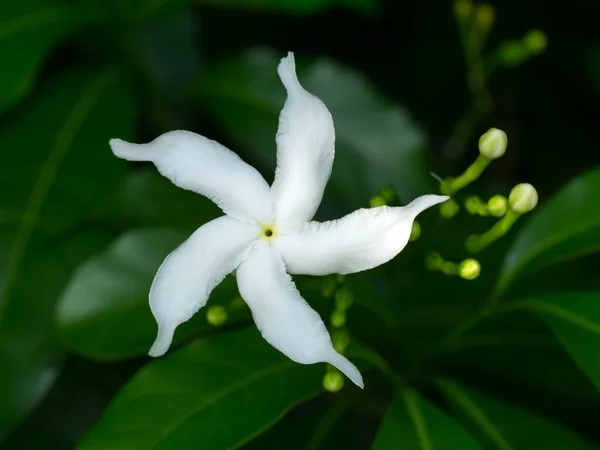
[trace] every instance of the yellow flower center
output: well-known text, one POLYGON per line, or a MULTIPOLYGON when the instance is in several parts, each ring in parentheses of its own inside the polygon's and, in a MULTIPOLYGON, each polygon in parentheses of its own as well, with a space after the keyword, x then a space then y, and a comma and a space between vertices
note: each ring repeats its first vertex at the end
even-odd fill
POLYGON ((267 240, 270 240, 276 237, 278 233, 276 227, 273 225, 261 225, 260 237, 267 240))

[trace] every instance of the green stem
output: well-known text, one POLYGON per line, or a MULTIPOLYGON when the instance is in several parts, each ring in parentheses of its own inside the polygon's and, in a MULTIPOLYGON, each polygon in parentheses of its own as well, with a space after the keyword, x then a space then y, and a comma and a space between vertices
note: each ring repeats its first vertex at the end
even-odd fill
POLYGON ((465 245, 470 252, 477 252, 481 251, 507 233, 511 228, 520 215, 510 210, 509 210, 506 215, 499 220, 490 230, 480 235, 473 235, 468 237, 465 243, 465 245))
POLYGON ((450 180, 448 184, 451 193, 455 193, 474 181, 480 176, 489 164, 492 161, 483 155, 479 155, 475 162, 466 169, 464 173, 455 178, 450 180))

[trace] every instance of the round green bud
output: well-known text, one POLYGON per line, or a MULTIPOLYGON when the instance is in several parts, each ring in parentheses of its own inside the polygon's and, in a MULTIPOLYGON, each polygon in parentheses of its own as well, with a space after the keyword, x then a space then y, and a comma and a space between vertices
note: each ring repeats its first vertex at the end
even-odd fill
POLYGON ((346 322, 346 314, 344 310, 335 310, 331 316, 331 325, 336 328, 340 328, 344 326, 346 322))
POLYGON ((470 196, 466 199, 465 203, 465 207, 469 214, 473 215, 477 215, 479 212, 481 208, 481 200, 476 196, 470 196))
POLYGON ((374 208, 377 207, 384 206, 387 204, 385 199, 381 196, 378 195, 373 197, 370 200, 370 207, 374 208))
POLYGON ((510 209, 517 214, 524 214, 534 209, 538 201, 538 195, 536 189, 531 184, 525 183, 517 185, 511 190, 508 201, 510 209))
POLYGON ((427 254, 425 262, 428 269, 431 270, 438 270, 443 262, 443 260, 440 254, 436 252, 431 252, 427 254))
POLYGON ((227 321, 228 315, 227 310, 222 306, 212 306, 207 309, 206 317, 208 322, 212 325, 217 326, 221 325, 227 321))
POLYGON ((409 241, 413 241, 419 238, 421 234, 421 229, 420 224, 416 221, 414 221, 412 226, 411 233, 409 239, 409 241))
POLYGON ((353 292, 347 287, 342 287, 337 291, 335 295, 335 299, 336 307, 341 310, 345 310, 349 308, 352 304, 354 300, 353 292))
POLYGON ((490 214, 495 217, 501 217, 505 215, 508 209, 508 204, 507 200, 504 196, 496 195, 488 200, 487 207, 490 214))
POLYGON ((483 134, 479 140, 479 150, 482 155, 492 160, 499 158, 504 155, 507 147, 507 137, 505 132, 496 128, 491 128, 484 134, 483 134))
POLYGON ((499 62, 505 66, 514 67, 524 62, 528 59, 529 55, 529 51, 523 42, 519 41, 507 41, 502 44, 499 48, 498 53, 499 62))
POLYGON ((396 200, 396 196, 394 188, 391 186, 386 186, 381 189, 379 194, 386 202, 387 203, 394 202, 392 201, 396 200))
POLYGON ((323 379, 323 385, 326 390, 333 393, 340 391, 344 385, 344 379, 342 375, 339 371, 335 370, 336 371, 328 371, 325 375, 323 379))
POLYGON ((448 261, 444 261, 441 265, 441 270, 444 274, 449 275, 455 275, 457 271, 457 267, 455 263, 448 261))
POLYGON ((337 284, 335 280, 333 278, 329 277, 324 280, 321 286, 321 295, 325 298, 330 298, 335 292, 337 288, 337 284))
POLYGON ((444 202, 440 204, 440 215, 445 218, 449 219, 455 216, 458 212, 460 208, 458 204, 454 201, 454 200, 450 199, 449 200, 444 202))
POLYGON ((530 54, 537 55, 545 51, 547 44, 547 37, 545 33, 540 30, 535 29, 528 32, 525 36, 523 40, 525 46, 530 53, 530 54))
POLYGON ((464 20, 469 17, 473 9, 471 0, 455 0, 453 7, 455 16, 460 20, 464 20))
POLYGON ((483 29, 489 29, 495 20, 495 9, 489 4, 485 3, 477 7, 476 14, 476 20, 478 25, 483 29))
POLYGON ((467 259, 460 263, 459 268, 459 274, 463 279, 470 280, 474 280, 480 275, 481 269, 480 263, 474 259, 467 259))
POLYGON ((338 353, 343 354, 348 346, 350 342, 350 337, 346 329, 338 329, 333 331, 331 337, 334 348, 338 353))

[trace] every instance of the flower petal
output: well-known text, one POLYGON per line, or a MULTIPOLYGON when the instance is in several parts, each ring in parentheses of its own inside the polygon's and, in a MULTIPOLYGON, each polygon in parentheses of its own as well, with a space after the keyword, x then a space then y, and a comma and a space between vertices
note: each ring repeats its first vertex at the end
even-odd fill
POLYGON ((327 362, 335 366, 361 388, 363 388, 363 382, 359 371, 351 362, 334 350, 328 331, 320 317, 300 295, 289 275, 285 272, 285 268, 280 255, 265 241, 257 241, 252 252, 237 270, 236 276, 241 296, 250 307, 255 322, 265 340, 294 361, 304 364, 311 364, 319 362, 327 362))
POLYGON ((154 163, 161 174, 168 178, 179 187, 196 192, 207 197, 216 203, 227 215, 245 221, 251 220, 263 223, 270 223, 273 219, 271 195, 268 184, 258 172, 230 150, 216 142, 191 132, 179 130, 166 133, 147 144, 133 144, 117 139, 110 139, 110 146, 117 157, 132 161, 150 161, 154 163))
POLYGON ((347 274, 374 268, 392 259, 404 248, 409 239, 414 219, 421 211, 446 200, 448 196, 426 195, 418 198, 405 207, 392 207, 384 206, 375 208, 358 210, 338 220, 323 223, 311 222, 303 225, 294 232, 279 236, 275 244, 281 253, 289 273, 310 275, 347 274))
POLYGON ((277 223, 295 225, 311 220, 320 204, 326 184, 330 176, 334 157, 334 149, 335 133, 331 114, 321 100, 305 90, 300 84, 295 72, 294 54, 290 52, 287 57, 282 59, 278 68, 278 73, 287 91, 287 99, 280 116, 277 137, 277 166, 272 191, 274 195, 277 223))
POLYGON ((149 356, 161 356, 166 352, 171 344, 176 327, 188 320, 206 303, 211 292, 218 284, 244 260, 253 240, 257 237, 258 231, 256 226, 243 223, 229 217, 223 216, 205 224, 197 230, 182 244, 167 257, 160 267, 154 279, 150 292, 150 307, 158 325, 158 335, 149 352, 149 356))

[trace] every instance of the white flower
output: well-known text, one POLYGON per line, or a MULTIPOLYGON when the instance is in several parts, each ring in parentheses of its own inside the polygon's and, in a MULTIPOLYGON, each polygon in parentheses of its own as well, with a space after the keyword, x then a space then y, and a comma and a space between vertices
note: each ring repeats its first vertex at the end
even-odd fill
POLYGON ((426 195, 418 198, 405 207, 381 207, 358 210, 338 220, 321 223, 311 221, 321 201, 334 161, 334 128, 331 115, 323 103, 303 88, 297 79, 293 54, 289 53, 278 66, 278 73, 287 91, 287 99, 280 116, 277 137, 277 166, 274 183, 271 188, 258 172, 228 149, 214 141, 187 131, 171 131, 146 144, 131 144, 114 138, 109 143, 116 156, 131 161, 152 161, 161 173, 179 187, 204 195, 214 201, 226 214, 204 225, 167 257, 158 271, 149 293, 151 310, 158 324, 158 335, 149 353, 152 357, 163 355, 171 344, 176 327, 188 320, 206 303, 212 290, 235 269, 240 293, 250 308, 255 322, 265 340, 294 361, 304 364, 327 362, 336 367, 362 388, 363 384, 360 372, 349 360, 335 351, 328 332, 321 318, 304 300, 287 273, 316 275, 347 274, 369 269, 389 261, 404 248, 408 240, 414 218, 426 208, 446 200, 446 196, 426 195))

